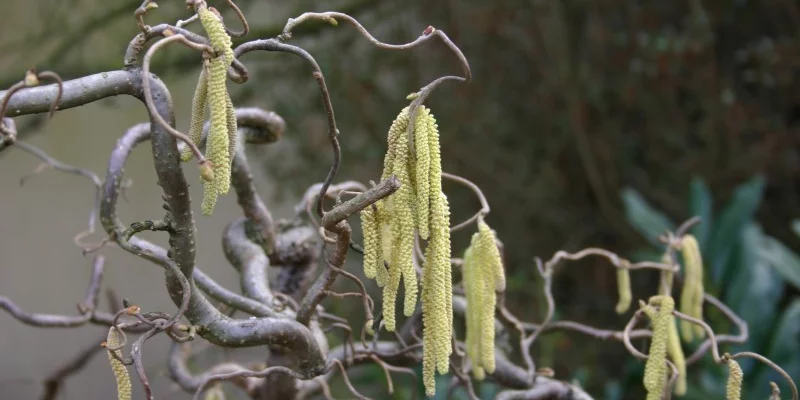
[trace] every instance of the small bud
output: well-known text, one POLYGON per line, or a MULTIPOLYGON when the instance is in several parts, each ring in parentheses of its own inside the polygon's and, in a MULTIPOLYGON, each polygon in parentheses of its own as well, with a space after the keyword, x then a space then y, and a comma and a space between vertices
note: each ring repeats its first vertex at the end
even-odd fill
POLYGON ((331 25, 335 27, 338 26, 338 22, 335 18, 331 17, 328 17, 327 22, 331 25))
POLYGON ((423 35, 430 35, 434 33, 435 32, 435 28, 433 26, 429 26, 423 31, 423 35))
POLYGON ((170 37, 176 34, 172 30, 168 28, 163 31, 163 36, 166 37, 170 37))
POLYGON ((141 308, 137 305, 132 305, 126 309, 126 313, 129 315, 134 315, 140 312, 141 308))
POLYGON ((147 4, 145 8, 147 10, 155 9, 159 7, 157 3, 155 2, 151 2, 147 4))
POLYGON ((370 336, 374 336, 375 334, 375 332, 373 328, 374 320, 372 319, 370 319, 366 321, 365 326, 366 331, 370 336))
POLYGON ((41 83, 39 79, 35 68, 32 68, 27 71, 26 72, 25 76, 24 81, 25 86, 30 87, 37 86, 41 83))
POLYGON ((537 375, 539 375, 544 377, 553 378, 555 375, 555 371, 551 368, 547 367, 544 367, 537 369, 537 375))
POLYGON ((214 172, 211 167, 211 163, 207 161, 199 163, 200 175, 203 181, 208 182, 212 182, 214 179, 214 172))

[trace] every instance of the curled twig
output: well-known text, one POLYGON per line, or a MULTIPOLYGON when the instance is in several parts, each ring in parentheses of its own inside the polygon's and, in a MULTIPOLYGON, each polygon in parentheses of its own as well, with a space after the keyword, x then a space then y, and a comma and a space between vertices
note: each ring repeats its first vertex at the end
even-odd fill
POLYGON ((158 111, 154 102, 150 85, 150 62, 156 51, 168 44, 174 42, 179 42, 192 49, 200 51, 206 54, 213 54, 213 49, 205 44, 200 44, 192 42, 182 35, 177 34, 167 37, 157 42, 149 48, 145 55, 143 60, 142 79, 144 90, 144 99, 149 112, 153 119, 175 138, 185 143, 191 150, 200 165, 204 165, 207 161, 194 142, 186 135, 174 128, 168 123, 163 118, 158 111))
POLYGON ((474 215, 465 221, 458 224, 450 228, 450 232, 454 232, 478 220, 478 218, 485 216, 490 212, 490 207, 485 196, 481 190, 477 185, 463 177, 453 174, 442 172, 441 177, 454 181, 467 187, 473 191, 480 201, 481 209, 474 215))

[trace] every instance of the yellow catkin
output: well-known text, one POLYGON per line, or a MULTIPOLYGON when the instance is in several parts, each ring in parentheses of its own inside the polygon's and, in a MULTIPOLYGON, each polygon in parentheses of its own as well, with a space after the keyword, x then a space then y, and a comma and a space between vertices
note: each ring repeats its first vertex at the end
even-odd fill
POLYGON ((238 138, 238 129, 236 116, 235 109, 231 100, 230 95, 226 94, 225 98, 226 102, 226 119, 227 127, 229 138, 229 156, 232 162, 236 154, 238 138))
POLYGON ((485 374, 480 364, 480 337, 481 333, 479 319, 481 314, 479 306, 480 302, 479 298, 479 294, 483 292, 481 286, 484 282, 478 279, 477 266, 474 261, 473 250, 470 245, 465 252, 463 257, 462 272, 463 283, 467 305, 466 304, 465 321, 466 327, 465 338, 466 354, 472 362, 472 372, 476 379, 481 380, 484 378, 485 374))
POLYGON ((437 129, 435 118, 426 107, 420 106, 417 110, 414 127, 415 169, 416 169, 415 190, 417 196, 416 209, 417 224, 420 237, 424 240, 428 239, 430 234, 429 221, 430 201, 433 194, 430 190, 430 148, 428 139, 433 130, 437 129))
POLYGON ((484 221, 478 220, 478 231, 474 245, 475 257, 480 269, 480 279, 484 281, 482 299, 481 336, 481 366, 489 373, 493 373, 495 369, 494 348, 495 327, 494 322, 496 299, 496 288, 503 285, 498 285, 496 272, 498 268, 502 269, 502 265, 494 234, 484 221))
POLYGON ((687 388, 687 373, 685 357, 681 344, 676 322, 674 316, 669 315, 669 328, 667 346, 667 353, 669 357, 678 370, 678 377, 675 384, 674 393, 679 396, 685 395, 687 388))
POLYGON ((406 280, 405 290, 404 313, 410 315, 415 309, 417 291, 415 275, 412 284, 410 274, 415 274, 413 263, 414 227, 414 214, 412 207, 414 200, 413 188, 411 184, 410 157, 408 150, 408 137, 404 134, 395 134, 393 146, 395 150, 391 166, 392 173, 396 176, 402 186, 391 197, 391 220, 392 252, 389 261, 389 278, 387 284, 384 288, 384 318, 387 331, 394 331, 396 323, 395 316, 395 302, 401 278, 406 280))
POLYGON ((378 210, 373 222, 370 216, 362 214, 362 223, 366 231, 375 229, 377 242, 365 237, 365 263, 364 270, 368 277, 374 276, 378 285, 383 287, 383 313, 386 330, 392 331, 396 328, 395 305, 401 280, 405 287, 404 314, 409 317, 415 311, 418 291, 417 273, 413 261, 414 234, 417 230, 421 237, 428 240, 422 274, 423 354, 423 380, 428 396, 435 394, 435 373, 446 374, 449 370, 449 357, 452 351, 452 275, 450 257, 449 205, 441 187, 441 159, 438 130, 435 120, 427 108, 421 107, 415 120, 414 153, 410 151, 408 134, 409 108, 405 107, 396 118, 389 129, 382 181, 395 174, 401 184, 400 188, 390 196, 376 203, 378 210))
POLYGON ((212 213, 216 200, 217 195, 227 193, 230 186, 230 164, 229 141, 226 114, 226 99, 227 93, 225 87, 226 68, 223 61, 219 59, 212 59, 209 63, 208 103, 211 113, 211 123, 206 146, 206 158, 211 162, 214 173, 214 181, 204 184, 203 214, 208 215, 212 213))
POLYGON ((372 207, 368 207, 360 212, 361 219, 361 223, 363 234, 363 243, 364 257, 363 266, 365 277, 372 279, 376 279, 378 260, 380 259, 382 263, 382 257, 380 233, 378 225, 377 210, 372 207))
POLYGON ((389 276, 385 260, 391 259, 392 249, 392 235, 390 223, 390 217, 388 207, 390 207, 389 199, 377 203, 378 212, 377 219, 380 237, 380 246, 378 250, 381 254, 375 259, 376 265, 376 282, 379 287, 383 287, 387 284, 389 276))
POLYGON ((726 388, 726 400, 741 400, 741 391, 743 380, 743 372, 738 362, 732 359, 728 359, 728 365, 729 373, 726 388))
POLYGON ((618 297, 618 302, 615 308, 616 313, 621 314, 627 312, 631 304, 632 296, 630 277, 630 271, 626 268, 617 268, 616 273, 617 277, 618 297))
MULTIPOLYGON (((442 322, 446 327, 447 331, 443 334, 448 342, 443 357, 448 357, 451 353, 451 347, 449 341, 452 334, 453 321, 452 302, 452 268, 449 260, 451 247, 450 240, 449 218, 450 214, 449 203, 442 189, 442 165, 439 133, 435 118, 431 115, 427 120, 429 125, 428 140, 430 163, 429 175, 430 211, 431 221, 429 225, 431 231, 436 230, 441 237, 437 239, 432 236, 431 241, 440 240, 443 248, 437 250, 442 253, 440 261, 440 267, 443 271, 444 288, 442 289, 444 294, 444 312, 448 320, 442 322)), ((447 372, 449 365, 445 361, 445 369, 443 373, 447 372)))
MULTIPOLYGON (((203 129, 203 125, 206 118, 207 90, 207 67, 204 62, 192 101, 192 106, 189 133, 190 138, 195 145, 199 145, 203 129)), ((187 146, 183 151, 181 155, 181 160, 185 162, 190 160, 193 156, 191 149, 187 146)))
POLYGON ((384 167, 381 180, 387 180, 393 173, 394 162, 395 156, 398 151, 406 151, 408 150, 399 148, 398 144, 399 136, 405 134, 409 122, 408 107, 406 107, 400 112, 391 125, 389 131, 387 138, 387 152, 384 159, 384 167))
POLYGON ((209 216, 213 211, 218 195, 227 194, 230 187, 231 161, 235 151, 236 142, 236 127, 235 116, 226 85, 227 71, 233 60, 232 42, 225 30, 221 17, 207 7, 203 6, 196 11, 207 35, 212 48, 216 54, 208 61, 207 92, 207 103, 210 109, 210 117, 211 127, 209 131, 206 148, 206 158, 211 162, 213 173, 213 181, 204 183, 204 195, 202 203, 202 213, 209 216))
POLYGON ((650 299, 649 304, 643 306, 643 310, 652 321, 652 326, 653 334, 644 373, 644 385, 648 393, 647 400, 659 400, 662 398, 666 382, 667 372, 666 357, 670 323, 673 322, 671 314, 674 309, 674 300, 668 296, 655 296, 650 299), (653 306, 659 306, 658 312, 653 307, 653 306))
POLYGON ((211 46, 218 56, 226 58, 229 66, 233 59, 232 41, 226 31, 221 17, 206 7, 200 7, 197 11, 197 13, 202 25, 208 36, 211 46))
POLYGON ((467 354, 473 365, 473 375, 478 379, 482 379, 486 372, 493 373, 495 369, 494 348, 496 291, 504 289, 505 283, 500 281, 505 279, 502 269, 502 262, 494 233, 483 220, 478 220, 478 232, 473 235, 470 245, 464 256, 464 263, 462 267, 467 304, 466 342, 467 354))
MULTIPOLYGON (((703 269, 702 258, 697 240, 691 235, 686 235, 682 238, 681 245, 681 251, 684 261, 684 272, 685 278, 681 296, 681 301, 680 308, 681 312, 697 319, 703 319, 702 308, 704 291, 703 284, 703 269)), ((690 342, 696 338, 701 339, 706 335, 702 327, 683 320, 681 322, 681 334, 684 341, 690 342)))
POLYGON ((434 377, 434 369, 443 375, 449 371, 449 357, 452 351, 451 343, 452 333, 452 291, 449 280, 450 262, 449 207, 447 200, 442 192, 439 196, 435 198, 431 205, 431 232, 430 241, 425 252, 426 262, 423 269, 422 304, 423 328, 423 380, 428 396, 435 394, 434 377))
MULTIPOLYGON (((131 400, 132 396, 132 388, 130 378, 126 366, 111 354, 111 351, 107 351, 108 358, 112 367, 112 371, 115 377, 118 395, 118 400, 131 400)), ((115 347, 120 345, 120 336, 117 330, 113 327, 109 329, 106 341, 106 347, 115 347)), ((114 350, 115 354, 121 358, 122 358, 122 350, 114 350)))

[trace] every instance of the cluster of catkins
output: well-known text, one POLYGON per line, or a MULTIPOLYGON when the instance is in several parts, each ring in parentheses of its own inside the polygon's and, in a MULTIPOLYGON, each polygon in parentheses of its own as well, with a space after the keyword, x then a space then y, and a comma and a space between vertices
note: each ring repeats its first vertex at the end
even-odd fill
MULTIPOLYGON (((690 343, 694 340, 704 338, 705 332, 701 326, 681 320, 679 337, 677 322, 672 314, 676 304, 671 296, 673 279, 673 273, 669 271, 662 271, 658 296, 651 297, 648 303, 640 302, 641 308, 650 319, 653 327, 653 337, 650 344, 649 355, 645 370, 644 384, 648 394, 648 399, 660 399, 663 394, 668 373, 668 369, 665 362, 668 357, 678 370, 678 375, 673 394, 680 396, 686 394, 687 386, 686 362, 681 343, 681 337, 684 342, 690 343)), ((684 266, 684 282, 680 298, 680 311, 693 318, 702 319, 702 307, 704 294, 702 257, 696 237, 690 235, 686 235, 681 238, 678 248, 681 252, 684 266)), ((619 301, 616 308, 617 313, 623 313, 628 310, 631 300, 629 269, 624 267, 617 270, 619 301)), ((661 260, 668 265, 675 265, 668 251, 661 260)), ((728 396, 728 400, 732 400, 740 398, 728 396)), ((731 368, 735 368, 732 361, 731 368)))
POLYGON ((472 237, 471 244, 465 252, 462 266, 464 287, 467 302, 466 325, 466 352, 472 363, 472 372, 476 379, 482 380, 486 372, 493 373, 495 369, 495 358, 494 349, 496 292, 505 290, 505 278, 503 265, 495 239, 495 234, 481 218, 478 222, 478 231, 472 237))
POLYGON ((388 149, 384 161, 383 180, 395 175, 401 184, 400 189, 390 196, 363 210, 361 216, 364 239, 364 272, 367 277, 376 279, 377 284, 383 288, 383 313, 386 330, 392 331, 396 329, 395 303, 401 279, 405 287, 404 314, 409 317, 416 309, 418 285, 413 256, 415 231, 427 242, 422 275, 423 355, 423 370, 424 382, 428 396, 435 393, 434 370, 442 374, 449 372, 449 357, 452 351, 452 289, 450 253, 449 206, 441 187, 441 160, 438 129, 435 119, 427 108, 419 106, 414 121, 410 121, 409 107, 404 108, 391 125, 388 136, 388 149), (410 123, 414 123, 413 146, 409 139, 408 129, 410 123))
MULTIPOLYGON (((218 195, 227 194, 230 188, 231 164, 236 152, 237 124, 234 108, 227 90, 227 70, 234 58, 231 38, 227 33, 221 18, 217 11, 200 2, 197 8, 197 13, 215 54, 204 63, 193 98, 189 136, 195 144, 199 145, 208 108, 210 112, 210 128, 206 144, 206 153, 207 163, 201 166, 201 176, 204 182, 204 195, 202 203, 202 213, 209 216, 213 211, 218 195)), ((181 157, 182 161, 188 161, 192 156, 191 149, 185 149, 181 157)))

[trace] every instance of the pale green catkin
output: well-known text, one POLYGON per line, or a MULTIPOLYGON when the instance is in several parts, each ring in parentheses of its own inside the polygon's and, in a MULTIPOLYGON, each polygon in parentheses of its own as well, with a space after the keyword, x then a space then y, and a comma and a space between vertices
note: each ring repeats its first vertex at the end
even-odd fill
POLYGON ((380 235, 378 224, 377 211, 370 206, 360 212, 362 229, 364 238, 363 242, 364 256, 363 266, 365 278, 376 279, 378 259, 382 262, 380 235))
POLYGON ((206 158, 211 162, 214 173, 214 181, 204 183, 204 195, 202 207, 203 214, 211 215, 218 195, 227 193, 230 186, 230 173, 231 163, 229 149, 229 139, 227 127, 226 97, 225 80, 226 68, 222 59, 212 59, 209 64, 209 76, 208 101, 211 112, 211 125, 206 144, 206 158))
POLYGON ((497 245, 495 234, 483 220, 479 218, 478 225, 478 232, 473 235, 470 245, 464 256, 464 263, 462 267, 465 293, 467 301, 466 320, 466 339, 467 354, 472 362, 473 374, 477 379, 483 379, 486 372, 493 373, 495 369, 495 319, 496 291, 505 289, 505 276, 503 272, 502 260, 497 245))
POLYGON ((431 195, 430 188, 430 147, 428 143, 428 139, 432 130, 436 129, 435 120, 428 109, 421 105, 417 110, 414 128, 415 156, 415 170, 416 168, 415 190, 417 195, 416 210, 416 214, 419 234, 421 239, 427 240, 430 234, 429 219, 431 195))
POLYGON ((237 131, 234 108, 227 90, 227 69, 231 64, 233 60, 232 42, 226 31, 220 15, 205 6, 198 8, 197 13, 210 42, 212 48, 216 54, 208 62, 207 91, 207 103, 210 109, 210 128, 206 144, 206 158, 211 164, 213 174, 205 174, 214 178, 209 182, 204 182, 204 195, 201 208, 204 215, 211 215, 219 195, 228 193, 230 186, 231 165, 236 149, 236 139, 237 131))
POLYGON ((383 315, 386 329, 393 332, 396 327, 395 304, 401 281, 405 284, 404 313, 408 317, 415 311, 418 291, 417 273, 413 263, 414 239, 415 231, 428 240, 422 273, 423 359, 423 380, 428 396, 435 394, 435 373, 446 374, 449 370, 449 357, 452 351, 452 274, 450 260, 449 204, 441 188, 441 159, 438 130, 435 119, 427 108, 420 107, 414 122, 414 152, 411 151, 407 130, 409 125, 409 107, 405 107, 396 118, 389 129, 382 181, 395 174, 401 185, 396 192, 375 204, 377 210, 364 210, 361 215, 364 234, 364 270, 367 277, 374 278, 379 286, 383 287, 383 315))
POLYGON ((625 268, 617 268, 616 273, 617 277, 618 297, 618 302, 615 308, 616 313, 622 314, 628 311, 632 300, 632 294, 629 269, 625 268))
POLYGON ((743 372, 738 362, 732 359, 728 359, 727 361, 729 372, 726 388, 726 400, 741 400, 741 392, 743 380, 743 372))
MULTIPOLYGON (((118 396, 118 400, 131 400, 132 396, 132 388, 129 374, 125 365, 112 355, 110 349, 106 352, 115 378, 118 396)), ((117 347, 120 343, 120 336, 117 330, 113 326, 108 332, 105 347, 117 347)), ((114 353, 120 358, 122 358, 122 350, 114 350, 114 353)))
POLYGON ((674 323, 672 318, 672 312, 674 309, 674 300, 668 296, 655 296, 650 298, 649 304, 642 304, 642 308, 646 315, 651 319, 653 335, 651 341, 644 373, 644 385, 648 393, 647 400, 661 400, 664 392, 667 376, 667 372, 666 357, 670 323, 674 323), (659 306, 658 312, 652 306, 659 306))
MULTIPOLYGON (((681 301, 680 308, 681 312, 697 319, 703 319, 702 307, 704 294, 703 281, 703 267, 702 258, 697 240, 691 235, 686 235, 682 238, 681 245, 681 251, 684 261, 684 271, 685 278, 681 296, 681 301)), ((701 326, 693 324, 687 321, 681 320, 681 334, 684 341, 691 342, 696 338, 701 339, 705 336, 705 332, 701 326)))
MULTIPOLYGON (((206 113, 208 81, 207 65, 204 62, 192 101, 191 119, 190 123, 189 136, 192 142, 196 145, 200 143, 203 130, 203 125, 206 118, 206 113)), ((193 156, 192 150, 187 146, 183 151, 181 155, 181 160, 185 162, 190 160, 193 156)))

